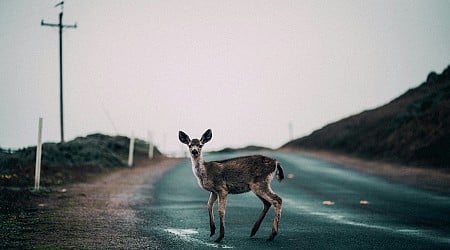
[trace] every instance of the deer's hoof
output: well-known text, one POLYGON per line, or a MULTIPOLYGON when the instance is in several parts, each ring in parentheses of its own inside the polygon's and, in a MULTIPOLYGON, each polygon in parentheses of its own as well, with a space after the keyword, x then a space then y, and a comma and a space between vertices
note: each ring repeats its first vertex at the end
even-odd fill
POLYGON ((213 242, 218 243, 219 243, 223 240, 224 236, 220 236, 213 242))
POLYGON ((256 233, 258 229, 253 228, 251 232, 250 237, 253 237, 256 233))
POLYGON ((272 233, 267 240, 268 241, 273 241, 273 240, 277 234, 277 232, 272 232, 272 233))

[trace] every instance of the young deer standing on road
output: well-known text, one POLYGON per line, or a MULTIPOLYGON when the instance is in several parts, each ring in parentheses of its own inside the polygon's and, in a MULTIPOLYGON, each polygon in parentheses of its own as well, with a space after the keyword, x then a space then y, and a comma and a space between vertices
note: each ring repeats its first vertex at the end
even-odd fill
POLYGON ((191 156, 192 164, 192 170, 197 180, 200 187, 210 192, 210 196, 208 202, 208 208, 210 223, 210 236, 214 235, 216 227, 214 221, 213 206, 218 197, 219 199, 219 205, 218 209, 220 220, 220 234, 216 241, 219 242, 224 238, 224 220, 227 197, 228 194, 236 194, 253 191, 256 195, 263 203, 264 207, 259 216, 252 229, 250 237, 254 236, 271 205, 275 207, 275 214, 272 228, 272 232, 268 240, 273 240, 278 232, 278 226, 281 215, 282 205, 282 199, 272 191, 270 184, 275 174, 280 182, 284 177, 283 170, 276 160, 264 156, 258 155, 241 157, 220 161, 205 162, 201 152, 203 145, 211 140, 213 132, 209 129, 202 135, 201 139, 190 139, 188 135, 179 130, 179 140, 184 144, 188 145, 191 156))

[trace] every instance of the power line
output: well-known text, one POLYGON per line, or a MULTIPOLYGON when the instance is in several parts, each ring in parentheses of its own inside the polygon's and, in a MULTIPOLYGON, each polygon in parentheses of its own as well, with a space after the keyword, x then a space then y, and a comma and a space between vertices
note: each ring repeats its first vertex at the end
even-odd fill
POLYGON ((41 26, 59 27, 59 42, 60 62, 60 126, 61 138, 61 142, 64 142, 64 135, 63 102, 63 74, 62 53, 62 34, 63 28, 77 28, 77 24, 76 23, 72 25, 64 25, 62 19, 63 17, 64 1, 63 1, 53 6, 56 7, 60 6, 61 10, 60 14, 59 15, 59 23, 57 24, 44 22, 44 20, 41 20, 41 26))

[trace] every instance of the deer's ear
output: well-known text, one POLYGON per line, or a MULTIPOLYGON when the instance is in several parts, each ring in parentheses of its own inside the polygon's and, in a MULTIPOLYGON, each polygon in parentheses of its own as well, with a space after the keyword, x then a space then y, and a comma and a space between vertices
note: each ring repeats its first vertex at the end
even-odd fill
POLYGON ((190 143, 190 139, 188 135, 182 131, 179 131, 179 138, 180 142, 185 143, 183 144, 188 144, 190 143))
POLYGON ((210 141, 212 137, 212 133, 211 129, 207 129, 209 130, 205 131, 200 140, 202 144, 204 144, 210 141))

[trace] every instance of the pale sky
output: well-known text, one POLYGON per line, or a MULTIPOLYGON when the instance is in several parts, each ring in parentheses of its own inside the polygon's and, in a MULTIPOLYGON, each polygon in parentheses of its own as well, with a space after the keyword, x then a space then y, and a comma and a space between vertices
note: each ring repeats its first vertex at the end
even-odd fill
MULTIPOLYGON (((66 29, 63 36, 64 68, 64 94, 65 136, 67 140, 97 132, 113 135, 135 135, 145 140, 151 131, 154 142, 166 152, 181 150, 177 130, 185 130, 192 138, 199 137, 208 128, 213 129, 213 138, 208 149, 218 149, 229 146, 236 147, 254 144, 277 148, 289 140, 289 123, 292 123, 294 137, 304 136, 329 123, 353 114, 382 105, 423 82, 430 71, 440 72, 450 64, 450 1, 423 0, 291 1, 211 1, 87 0, 66 0, 64 8, 64 24, 78 23, 78 29, 66 29)), ((47 22, 57 23, 60 9, 52 7, 60 1, 0 0, 0 148, 19 148, 37 144, 38 117, 44 117, 43 141, 59 142, 59 60, 58 29, 39 25, 42 18, 47 22)))

